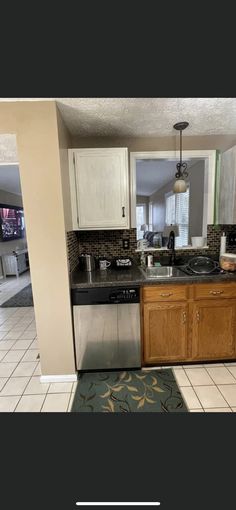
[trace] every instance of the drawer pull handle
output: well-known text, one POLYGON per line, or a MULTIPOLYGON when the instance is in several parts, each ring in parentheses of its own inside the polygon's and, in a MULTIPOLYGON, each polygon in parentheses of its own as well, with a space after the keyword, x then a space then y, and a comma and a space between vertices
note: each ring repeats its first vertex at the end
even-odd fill
POLYGON ((122 210, 122 217, 125 217, 125 208, 123 205, 122 210))
POLYGON ((199 323, 200 320, 200 314, 198 310, 196 313, 196 318, 199 323))
POLYGON ((186 322, 186 318, 187 316, 185 310, 183 313, 183 324, 187 323, 186 322))
POLYGON ((168 297, 172 295, 174 293, 161 293, 161 296, 164 297, 168 297))
POLYGON ((215 290, 208 292, 213 295, 218 295, 224 293, 224 291, 222 290, 213 291, 215 290))

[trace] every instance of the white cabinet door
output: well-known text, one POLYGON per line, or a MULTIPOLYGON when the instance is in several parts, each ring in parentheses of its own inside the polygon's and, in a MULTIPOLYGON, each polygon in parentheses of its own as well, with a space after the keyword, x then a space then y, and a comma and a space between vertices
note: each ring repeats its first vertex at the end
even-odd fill
POLYGON ((220 174, 219 183, 219 205, 218 224, 235 224, 236 222, 236 159, 236 146, 233 146, 232 148, 222 153, 221 158, 220 174))
POLYGON ((127 148, 111 148, 107 149, 78 149, 70 150, 70 178, 73 224, 73 229, 78 230, 117 229, 125 229, 129 228, 129 193, 128 170, 128 152, 127 148))

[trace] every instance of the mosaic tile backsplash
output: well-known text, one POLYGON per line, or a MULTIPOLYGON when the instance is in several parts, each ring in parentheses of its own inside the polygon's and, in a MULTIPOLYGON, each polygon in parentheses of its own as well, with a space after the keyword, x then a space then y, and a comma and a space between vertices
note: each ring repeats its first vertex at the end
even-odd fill
POLYGON ((69 271, 72 272, 78 264, 79 248, 79 246, 77 236, 75 231, 70 231, 72 232, 67 232, 67 250, 69 266, 69 271))
MULTIPOLYGON (((139 260, 139 254, 135 252, 137 246, 136 233, 136 229, 131 229, 127 230, 116 230, 67 232, 67 245, 70 273, 77 266, 79 255, 83 253, 91 253, 97 258, 105 256, 109 259, 119 256, 123 257, 128 256, 132 257, 138 264, 139 260), (129 248, 124 250, 123 246, 123 239, 129 239, 129 248)), ((236 225, 208 225, 207 230, 207 244, 210 249, 205 249, 178 250, 176 253, 177 258, 184 262, 193 256, 203 254, 215 257, 216 259, 219 255, 220 245, 220 238, 224 230, 226 234, 226 251, 236 253, 236 246, 233 247, 228 245, 228 234, 233 231, 236 231, 236 225)), ((167 264, 170 253, 169 250, 158 252, 154 252, 154 259, 167 264)))

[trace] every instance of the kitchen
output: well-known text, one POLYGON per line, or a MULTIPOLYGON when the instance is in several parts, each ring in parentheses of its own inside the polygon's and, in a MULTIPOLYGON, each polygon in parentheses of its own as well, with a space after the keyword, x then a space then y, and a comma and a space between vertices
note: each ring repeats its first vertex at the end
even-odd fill
MULTIPOLYGON (((234 272, 217 274, 217 268, 209 275, 189 275, 191 258, 204 255, 218 263, 222 233, 225 232, 226 252, 235 253, 234 182, 234 148, 236 144, 234 107, 235 99, 133 99, 89 98, 61 99, 54 101, 25 101, 1 104, 1 132, 20 133, 18 147, 23 196, 28 219, 27 223, 35 317, 40 355, 39 373, 32 376, 30 382, 41 398, 35 404, 36 409, 66 411, 82 381, 96 373, 120 374, 126 385, 138 375, 147 378, 147 385, 156 387, 150 391, 157 394, 161 387, 155 384, 157 370, 159 385, 162 377, 162 388, 175 383, 175 398, 185 410, 182 394, 189 411, 234 411, 236 407, 236 383, 234 345, 234 291, 234 272), (180 160, 180 137, 173 127, 175 122, 184 119, 190 122, 183 134, 183 161, 187 161, 187 193, 173 193, 177 165, 180 160), (83 320, 74 320, 72 297, 79 291, 86 300, 94 290, 99 303, 75 303, 76 313, 83 320), (89 356, 98 330, 100 347, 102 338, 108 336, 107 348, 89 356), (148 181, 140 191, 139 173, 143 169, 148 181), (47 223, 47 236, 42 218, 42 202, 47 223), (165 214, 156 214, 164 202, 167 206, 165 214), (93 368, 82 368, 84 361, 94 363, 93 368), (152 183, 152 175, 159 172, 158 183, 152 183), (82 325, 82 342, 78 342, 78 329, 82 325), (93 314, 95 306, 108 312, 93 314), (208 123, 201 123, 205 111, 209 117, 208 123), (226 110, 233 113, 222 122, 226 110), (89 264, 92 271, 80 270, 89 264), (86 307, 92 307, 85 319, 86 307), (22 118, 29 120, 22 128, 22 118), (203 285, 213 286, 203 292, 203 285), (103 327, 109 317, 108 328, 103 327), (187 208, 190 215, 186 224, 187 208), (170 107, 166 112, 163 103, 170 107), (91 346, 87 341, 89 333, 91 346)), ((5 409, 13 410, 27 399, 17 388, 17 396, 0 396, 5 409)), ((105 406, 112 412, 116 390, 105 406)), ((145 404, 139 411, 154 411, 145 404)), ((9 368, 1 361, 1 369, 9 368)), ((1 347, 8 347, 2 340, 1 347)))
POLYGON ((68 233, 68 249, 71 272, 71 291, 73 312, 77 369, 82 371, 142 368, 146 369, 169 366, 190 369, 196 366, 224 370, 227 362, 232 366, 236 358, 235 349, 235 319, 236 307, 235 248, 233 208, 229 206, 229 189, 225 189, 225 172, 233 173, 234 148, 225 151, 221 154, 216 150, 181 151, 182 138, 175 152, 147 151, 128 153, 128 149, 123 147, 96 148, 92 147, 69 149, 71 202, 72 206, 73 232, 68 233), (201 231, 193 229, 190 244, 177 246, 178 232, 173 236, 175 245, 170 246, 171 233, 176 230, 176 224, 165 225, 164 234, 160 238, 165 244, 156 248, 144 240, 137 243, 136 228, 136 208, 140 191, 136 193, 136 164, 159 160, 173 160, 172 177, 180 187, 182 181, 189 182, 196 164, 203 161, 203 176, 202 197, 198 195, 196 183, 190 183, 191 199, 201 218, 201 231), (175 176, 175 166, 182 162, 188 160, 189 174, 175 176), (227 255, 220 259, 220 246, 222 255, 227 250, 227 255), (196 203, 200 203, 203 210, 197 209, 196 203), (174 253, 174 259, 169 256, 174 253))

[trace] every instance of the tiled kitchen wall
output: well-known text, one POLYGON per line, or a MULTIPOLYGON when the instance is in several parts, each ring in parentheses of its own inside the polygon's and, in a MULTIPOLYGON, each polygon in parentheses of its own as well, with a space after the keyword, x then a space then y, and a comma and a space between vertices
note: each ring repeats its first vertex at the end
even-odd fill
POLYGON ((67 232, 67 249, 69 265, 69 271, 72 272, 78 264, 78 260, 79 246, 77 236, 75 231, 69 231, 71 232, 67 232))
POLYGON ((207 242, 210 247, 212 251, 214 251, 218 253, 220 249, 220 239, 223 231, 226 235, 226 251, 232 253, 236 253, 236 246, 229 246, 228 239, 228 234, 232 232, 236 232, 236 225, 208 225, 207 230, 207 242))
MULTIPOLYGON (((85 231, 67 233, 67 243, 70 272, 77 266, 79 255, 83 253, 90 253, 96 257, 106 256, 109 260, 117 256, 123 257, 128 256, 132 257, 135 261, 139 262, 139 254, 135 252, 137 246, 136 233, 136 229, 129 230, 85 231), (124 249, 122 243, 123 239, 129 239, 130 244, 129 249, 124 249)), ((186 260, 191 256, 204 254, 218 257, 220 248, 220 238, 224 230, 228 239, 227 233, 232 231, 236 231, 236 225, 208 225, 207 230, 207 244, 210 249, 205 249, 177 250, 176 255, 186 260)), ((154 252, 154 259, 167 263, 167 257, 171 254, 169 250, 158 252, 154 252)), ((236 253, 236 247, 229 246, 227 241, 226 246, 227 251, 236 253)))
POLYGON ((90 253, 97 257, 105 256, 109 258, 115 257, 122 256, 122 257, 129 256, 133 257, 135 253, 135 249, 137 248, 136 229, 131 229, 127 230, 114 230, 92 231, 81 231, 77 233, 79 244, 79 253, 90 253), (124 249, 122 245, 123 239, 129 240, 129 249, 124 249))

